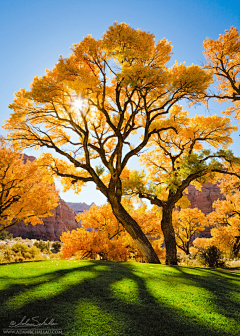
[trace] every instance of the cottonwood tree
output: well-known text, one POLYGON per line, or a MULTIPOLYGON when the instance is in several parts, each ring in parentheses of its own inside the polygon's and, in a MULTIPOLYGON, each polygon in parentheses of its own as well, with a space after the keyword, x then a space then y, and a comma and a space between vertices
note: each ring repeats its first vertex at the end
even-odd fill
POLYGON ((37 161, 31 162, 28 160, 24 164, 23 156, 9 147, 5 141, 1 138, 0 143, 0 232, 1 232, 23 221, 27 224, 30 223, 33 225, 38 224, 42 224, 42 217, 53 216, 52 210, 58 205, 58 193, 54 186, 52 177, 46 168, 40 168, 37 161))
POLYGON ((159 260, 150 243, 135 220, 130 216, 122 204, 122 187, 121 174, 131 158, 137 155, 146 145, 152 135, 161 133, 170 126, 156 123, 161 116, 168 113, 173 106, 182 99, 194 101, 204 94, 213 78, 197 65, 174 64, 171 68, 166 66, 171 56, 171 44, 164 38, 156 43, 154 35, 139 29, 135 29, 124 23, 119 24, 115 22, 104 34, 101 39, 96 40, 91 36, 85 37, 82 42, 74 45, 72 54, 66 59, 61 57, 53 70, 49 71, 42 77, 35 77, 29 91, 23 89, 16 93, 14 102, 9 107, 14 111, 4 127, 11 131, 10 136, 19 148, 42 147, 53 150, 63 158, 54 159, 48 154, 45 158, 57 175, 65 179, 66 187, 79 191, 86 182, 94 182, 97 188, 105 195, 113 210, 114 215, 134 240, 147 262, 159 263, 159 260), (138 132, 143 135, 142 139, 133 145, 132 135, 138 132), (104 184, 102 177, 104 171, 111 175, 109 185, 104 184))
POLYGON ((126 193, 131 194, 137 194, 141 198, 148 199, 152 204, 162 208, 162 214, 161 227, 164 237, 166 249, 166 264, 177 264, 177 250, 175 234, 172 222, 172 218, 173 210, 186 192, 190 183, 194 182, 202 183, 208 180, 214 183, 217 178, 216 174, 229 174, 236 175, 235 170, 231 166, 231 162, 239 163, 239 159, 234 156, 230 150, 218 148, 222 146, 226 147, 232 143, 231 133, 238 129, 230 124, 230 119, 225 117, 211 116, 197 116, 189 118, 186 111, 183 111, 182 107, 175 105, 170 112, 170 117, 166 117, 162 116, 163 124, 165 120, 166 125, 172 125, 173 128, 161 133, 153 134, 147 146, 153 149, 141 155, 141 160, 150 173, 147 177, 137 172, 131 174, 126 182, 126 193), (219 150, 213 152, 209 149, 205 149, 206 145, 219 150))

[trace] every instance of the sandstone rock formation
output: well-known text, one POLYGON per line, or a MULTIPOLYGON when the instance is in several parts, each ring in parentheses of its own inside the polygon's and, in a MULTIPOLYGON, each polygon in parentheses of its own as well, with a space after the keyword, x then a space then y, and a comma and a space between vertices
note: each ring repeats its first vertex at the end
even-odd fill
POLYGON ((71 208, 77 213, 89 210, 94 203, 93 202, 89 205, 83 202, 84 203, 76 203, 70 202, 66 202, 69 207, 71 208))
MULTIPOLYGON (((188 193, 187 197, 191 203, 190 208, 197 208, 207 215, 213 211, 212 204, 213 206, 213 202, 219 199, 221 200, 225 199, 224 195, 222 194, 221 193, 219 186, 216 184, 208 183, 206 183, 202 185, 202 190, 200 191, 196 189, 192 184, 188 188, 188 193)), ((205 228, 205 230, 195 236, 209 238, 211 237, 211 226, 205 228)))
POLYGON ((27 160, 31 161, 32 162, 36 160, 36 157, 32 156, 29 156, 25 154, 24 153, 22 157, 22 154, 21 157, 23 160, 25 164, 27 160))
POLYGON ((62 235, 62 232, 72 230, 81 227, 81 224, 76 221, 75 218, 76 212, 68 206, 64 200, 60 199, 59 204, 53 211, 53 217, 47 217, 43 219, 44 224, 38 224, 34 226, 30 224, 27 225, 22 222, 13 227, 8 229, 8 232, 13 234, 13 237, 32 238, 45 240, 60 240, 60 236, 62 235))
POLYGON ((201 191, 197 190, 192 184, 188 188, 188 193, 187 197, 191 203, 190 208, 196 208, 200 209, 203 213, 208 214, 213 211, 212 205, 214 201, 218 199, 222 200, 225 199, 223 194, 221 194, 219 186, 216 184, 208 183, 204 183, 201 191))

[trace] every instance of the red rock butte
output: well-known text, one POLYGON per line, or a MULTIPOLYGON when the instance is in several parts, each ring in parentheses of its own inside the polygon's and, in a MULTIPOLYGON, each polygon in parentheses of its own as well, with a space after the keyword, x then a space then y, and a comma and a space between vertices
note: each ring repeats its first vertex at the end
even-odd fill
POLYGON ((187 197, 191 203, 190 208, 197 208, 201 210, 206 215, 212 212, 213 210, 212 206, 213 202, 219 199, 224 200, 225 198, 223 194, 221 194, 219 186, 216 184, 208 183, 206 183, 202 185, 202 190, 200 191, 195 188, 195 186, 191 185, 188 188, 188 193, 187 197))

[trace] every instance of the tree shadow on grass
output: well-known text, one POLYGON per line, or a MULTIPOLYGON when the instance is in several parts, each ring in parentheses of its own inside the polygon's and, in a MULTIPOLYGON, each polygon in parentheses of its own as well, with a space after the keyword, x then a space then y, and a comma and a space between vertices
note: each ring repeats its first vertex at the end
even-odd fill
MULTIPOLYGON (((215 308, 220 315, 227 317, 236 322, 236 324, 240 325, 240 274, 233 273, 218 269, 209 269, 201 268, 200 271, 202 275, 192 274, 191 269, 195 271, 196 269, 190 267, 172 266, 176 269, 182 273, 182 277, 186 279, 190 279, 198 287, 206 290, 210 293, 212 302, 214 303, 215 308)), ((240 327, 238 331, 236 329, 236 335, 240 335, 240 327)))
MULTIPOLYGON (((37 317, 40 322, 53 319, 58 325, 53 328, 61 328, 63 336, 74 336, 107 335, 112 336, 116 335, 137 336, 192 335, 196 336, 201 335, 213 336, 218 335, 238 335, 239 331, 224 331, 216 326, 210 326, 186 313, 177 306, 174 306, 174 293, 172 294, 173 300, 172 304, 167 303, 161 296, 161 287, 159 297, 150 292, 146 279, 134 271, 134 264, 117 262, 106 262, 92 261, 85 264, 77 265, 73 268, 63 269, 46 272, 37 276, 21 278, 21 282, 11 284, 1 291, 1 304, 0 313, 1 328, 8 328, 11 321, 20 322, 23 317, 30 318, 37 317), (121 291, 121 285, 125 280, 129 285, 124 284, 125 293, 121 291)), ((190 276, 195 285, 206 289, 214 296, 217 307, 221 310, 222 301, 219 293, 215 293, 214 282, 212 278, 213 274, 208 274, 206 278, 190 275, 182 267, 175 267, 176 272, 172 275, 175 281, 179 279, 188 281, 190 276), (207 282, 210 276, 210 284, 207 282)), ((226 286, 224 294, 230 294, 229 279, 224 279, 226 286)), ((232 299, 231 304, 232 309, 239 309, 239 302, 232 299)), ((240 289, 232 284, 231 291, 235 291, 240 289)), ((171 281, 171 277, 164 280, 171 281)), ((227 316, 228 311, 223 312, 227 316)), ((48 329, 52 328, 49 324, 48 329)))

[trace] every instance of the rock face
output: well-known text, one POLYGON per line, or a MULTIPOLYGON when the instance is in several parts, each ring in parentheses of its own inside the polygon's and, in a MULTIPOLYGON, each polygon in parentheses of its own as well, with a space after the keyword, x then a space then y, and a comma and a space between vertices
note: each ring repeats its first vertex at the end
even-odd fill
POLYGON ((28 156, 27 154, 23 154, 23 157, 21 154, 21 157, 23 160, 25 164, 27 160, 31 161, 32 162, 36 160, 37 159, 33 156, 28 156))
POLYGON ((21 236, 23 238, 28 238, 32 239, 32 238, 45 240, 49 240, 53 241, 56 240, 60 240, 60 236, 62 235, 62 232, 70 231, 77 228, 81 228, 81 224, 76 221, 75 218, 76 214, 73 209, 68 206, 64 200, 60 199, 59 204, 53 211, 53 217, 47 217, 43 219, 44 224, 38 224, 34 226, 30 224, 27 225, 22 222, 13 227, 8 229, 7 231, 13 234, 13 237, 17 237, 21 236))
POLYGON ((218 199, 222 200, 225 199, 223 194, 221 194, 219 186, 216 184, 208 183, 204 183, 201 191, 196 190, 196 188, 192 185, 191 184, 188 188, 188 193, 187 197, 191 203, 190 208, 196 208, 200 209, 203 213, 208 214, 213 211, 212 205, 214 201, 218 199))
POLYGON ((84 203, 76 203, 70 202, 66 202, 69 207, 71 208, 77 213, 89 210, 94 203, 93 202, 89 205, 83 202, 84 203))

